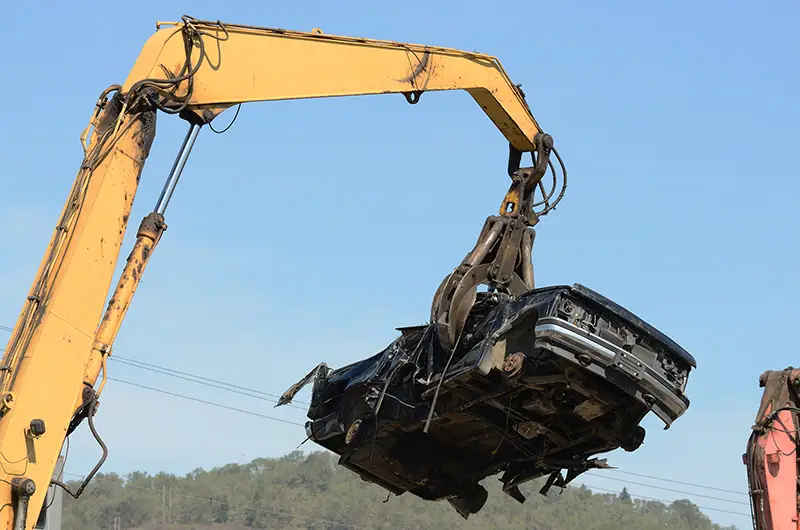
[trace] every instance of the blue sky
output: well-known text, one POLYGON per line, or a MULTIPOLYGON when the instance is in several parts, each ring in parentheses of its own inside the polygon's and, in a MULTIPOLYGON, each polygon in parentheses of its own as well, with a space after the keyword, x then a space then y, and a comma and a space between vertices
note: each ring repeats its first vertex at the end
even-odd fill
MULTIPOLYGON (((780 0, 758 7, 741 1, 602 2, 516 3, 508 2, 350 3, 160 2, 145 0, 135 6, 84 3, 13 3, 6 7, 3 100, 0 212, 0 324, 13 325, 82 157, 78 140, 101 89, 122 81, 157 20, 174 20, 184 14, 241 23, 446 46, 494 54, 524 91, 539 122, 553 136, 570 172, 566 199, 538 225, 534 259, 538 285, 580 282, 610 297, 663 330, 695 355, 699 366, 689 383, 690 411, 667 432, 650 418, 646 442, 636 454, 612 453, 609 461, 622 470, 743 491, 747 490, 741 456, 760 397, 758 374, 800 362, 791 342, 794 319, 789 303, 800 294, 800 255, 796 249, 798 173, 790 146, 798 139, 797 4, 780 0)), ((149 267, 115 346, 119 355, 279 394, 319 360, 337 366, 375 353, 395 337, 394 327, 424 323, 437 284, 472 246, 486 216, 495 212, 506 188, 507 143, 466 93, 427 93, 415 107, 396 95, 244 105, 234 126, 222 136, 203 130, 166 216, 169 228, 149 267), (364 217, 360 206, 380 203, 379 215, 364 217)), ((98 421, 111 450, 105 471, 166 470, 177 472, 288 452, 304 439, 303 429, 123 385, 109 383, 98 421)), ((162 115, 131 220, 128 246, 139 221, 152 207, 185 130, 182 121, 162 115)), ((112 363, 115 377, 302 423, 301 409, 272 409, 271 404, 112 363)), ((73 441, 68 471, 87 472, 98 453, 83 432, 73 441)), ((629 484, 632 494, 668 499, 686 495, 629 484)), ((748 513, 748 507, 694 496, 699 505, 748 513)), ((708 511, 715 520, 748 526, 748 518, 708 511)), ((619 491, 623 483, 594 477, 585 482, 619 491)), ((663 486, 715 496, 724 494, 659 483, 663 486)))

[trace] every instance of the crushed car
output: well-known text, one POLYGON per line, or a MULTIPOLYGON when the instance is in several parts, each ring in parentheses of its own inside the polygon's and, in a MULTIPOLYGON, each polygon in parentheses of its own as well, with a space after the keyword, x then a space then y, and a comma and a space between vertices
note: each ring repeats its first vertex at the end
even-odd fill
POLYGON ((479 482, 498 474, 505 493, 522 503, 525 499, 518 485, 547 476, 542 495, 554 486, 563 487, 588 469, 608 467, 606 461, 595 456, 621 448, 632 452, 642 444, 646 431, 639 424, 650 411, 668 427, 690 407, 685 390, 696 359, 674 341, 615 302, 580 284, 535 288, 517 297, 498 292, 478 292, 454 349, 442 346, 437 323, 399 329, 400 335, 387 348, 368 358, 334 370, 321 363, 283 394, 278 405, 288 404, 301 388, 313 381, 306 431, 309 440, 341 456, 338 463, 396 495, 408 492, 426 500, 446 500, 465 518, 482 510, 489 493, 479 482))

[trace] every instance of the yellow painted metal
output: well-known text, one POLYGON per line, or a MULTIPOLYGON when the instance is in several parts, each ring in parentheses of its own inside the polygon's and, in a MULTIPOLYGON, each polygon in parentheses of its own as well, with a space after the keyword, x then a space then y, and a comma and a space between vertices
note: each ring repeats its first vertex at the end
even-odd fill
MULTIPOLYGON (((226 107, 239 103, 260 101, 450 90, 465 90, 470 94, 514 147, 522 151, 532 151, 535 135, 541 131, 520 92, 495 57, 448 48, 311 33, 233 25, 226 25, 227 35, 215 24, 196 22, 197 29, 208 34, 203 40, 207 59, 194 76, 194 90, 188 102, 189 108, 226 107)), ((186 60, 182 26, 162 27, 145 44, 123 87, 124 93, 138 81, 147 78, 164 78, 164 67, 176 75, 186 60)), ((199 47, 194 48, 192 65, 199 59, 199 47)), ((181 86, 186 91, 186 81, 181 86)))
MULTIPOLYGON (((7 481, 19 475, 32 479, 37 487, 30 501, 26 528, 31 529, 37 518, 71 419, 81 398, 87 362, 90 358, 96 330, 104 308, 142 168, 155 132, 155 115, 152 111, 133 115, 119 116, 120 107, 112 105, 104 110, 73 187, 60 221, 3 358, 2 396, 13 391, 14 399, 0 421, 0 476, 4 479, 0 488, 0 506, 12 503, 12 491, 7 481), (34 441, 24 435, 33 418, 45 420, 46 433, 34 441)), ((11 529, 16 510, 13 505, 0 511, 0 528, 11 529)))
MULTIPOLYGON (((137 232, 137 239, 132 249, 95 335, 91 353, 85 369, 84 382, 89 385, 94 385, 101 371, 105 366, 105 358, 111 354, 111 348, 132 300, 148 262, 166 227, 163 216, 154 212, 144 218, 137 232)), ((102 388, 97 388, 97 394, 101 392, 102 388)))
MULTIPOLYGON (((147 262, 164 229, 152 224, 154 213, 146 218, 114 293, 102 316, 142 169, 155 135, 155 112, 152 108, 128 107, 124 96, 146 78, 164 79, 165 69, 178 76, 186 59, 182 26, 170 24, 156 32, 145 44, 130 73, 119 96, 106 101, 104 92, 93 117, 91 138, 85 146, 85 156, 71 192, 4 355, 0 377, 0 523, 0 530, 33 529, 70 423, 82 400, 84 385, 94 386, 101 371, 105 382, 105 363, 147 262), (13 500, 11 480, 20 477, 31 479, 36 485, 23 526, 13 500), (39 437, 25 436, 32 419, 43 419, 47 432, 39 437)), ((307 33, 228 25, 224 31, 214 24, 192 21, 194 29, 203 32, 202 43, 194 42, 193 58, 196 63, 199 43, 205 48, 206 58, 194 73, 187 108, 208 121, 225 108, 240 103, 274 100, 464 89, 469 92, 513 146, 522 151, 532 151, 539 128, 521 94, 494 57, 437 47, 327 35, 318 30, 307 33)), ((188 82, 178 85, 176 95, 187 94, 188 82)))

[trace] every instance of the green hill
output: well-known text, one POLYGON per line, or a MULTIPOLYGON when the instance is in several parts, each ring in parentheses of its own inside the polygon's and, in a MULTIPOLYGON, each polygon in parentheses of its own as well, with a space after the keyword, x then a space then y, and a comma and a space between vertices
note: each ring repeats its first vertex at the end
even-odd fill
POLYGON ((293 453, 277 459, 257 459, 246 465, 232 464, 207 471, 198 469, 182 477, 163 473, 152 475, 138 472, 125 477, 114 474, 98 474, 78 501, 64 496, 64 530, 87 530, 115 528, 116 519, 120 529, 183 530, 249 530, 253 528, 323 530, 369 529, 382 530, 476 529, 531 530, 657 530, 723 530, 735 528, 717 526, 688 500, 680 500, 671 504, 633 499, 628 494, 594 494, 586 488, 571 487, 561 492, 555 487, 547 497, 538 494, 540 481, 521 488, 528 498, 522 505, 500 493, 496 479, 484 481, 491 497, 482 511, 465 522, 446 502, 426 502, 407 494, 387 499, 387 491, 363 481, 352 473, 336 465, 336 459, 328 453, 293 453))

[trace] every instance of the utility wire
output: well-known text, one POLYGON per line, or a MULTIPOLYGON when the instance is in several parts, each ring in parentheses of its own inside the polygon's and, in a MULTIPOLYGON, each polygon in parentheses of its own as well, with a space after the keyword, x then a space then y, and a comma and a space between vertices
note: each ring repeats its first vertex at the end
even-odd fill
MULTIPOLYGON (((219 389, 257 399, 273 403, 277 403, 279 396, 269 393, 248 388, 217 380, 199 376, 184 372, 146 363, 112 355, 109 359, 137 368, 206 386, 219 389)), ((286 406, 301 410, 305 410, 305 408, 291 403, 286 406)), ((303 405, 303 402, 297 401, 303 405)))
MULTIPOLYGON (((748 512, 747 514, 733 511, 709 507, 697 506, 699 509, 715 511, 748 517, 752 517, 748 512)), ((674 502, 668 500, 630 494, 631 497, 646 500, 661 502, 667 504, 674 502)), ((582 485, 589 489, 594 490, 617 494, 618 496, 619 492, 605 488, 595 487, 589 484, 583 483, 582 485)))
POLYGON ((605 470, 622 474, 666 482, 682 485, 706 489, 727 493, 735 494, 745 496, 749 496, 749 494, 745 492, 720 488, 674 480, 647 475, 615 469, 605 470))
MULTIPOLYGON (((9 327, 0 325, 0 330, 5 331, 11 333, 13 332, 13 329, 9 327)), ((5 348, 4 347, 0 347, 0 352, 4 352, 5 350, 5 348)), ((1 511, 1 507, 0 509, 1 511)))
POLYGON ((156 370, 163 373, 174 374, 194 379, 213 383, 240 390, 254 394, 271 397, 278 399, 279 395, 250 388, 237 385, 223 381, 193 374, 145 362, 116 355, 111 355, 109 359, 140 368, 145 369, 156 370))
MULTIPOLYGON (((108 359, 141 369, 215 388, 269 402, 276 403, 280 396, 275 394, 230 383, 216 379, 200 376, 186 372, 152 364, 116 355, 111 355, 108 359)), ((309 403, 294 399, 294 403, 287 404, 287 406, 301 410, 305 410, 301 405, 309 406, 309 403)), ((5 326, 0 326, 0 330, 13 332, 12 328, 5 326)))
POLYGON ((296 426, 304 427, 303 424, 275 417, 244 409, 223 405, 218 403, 164 390, 132 382, 111 377, 107 377, 108 380, 117 382, 144 389, 204 404, 255 416, 296 426))
MULTIPOLYGON (((639 482, 635 482, 613 477, 604 476, 595 472, 587 472, 587 475, 589 475, 607 480, 610 480, 630 485, 634 485, 648 487, 664 491, 683 494, 690 494, 685 491, 647 484, 639 482)), ((690 493, 695 496, 718 501, 747 506, 751 504, 740 501, 705 495, 697 493, 690 493)))

